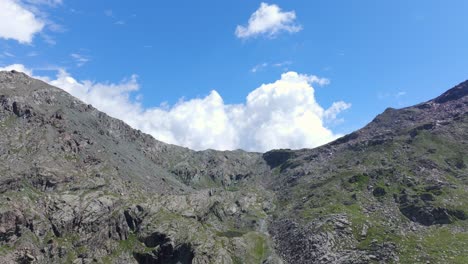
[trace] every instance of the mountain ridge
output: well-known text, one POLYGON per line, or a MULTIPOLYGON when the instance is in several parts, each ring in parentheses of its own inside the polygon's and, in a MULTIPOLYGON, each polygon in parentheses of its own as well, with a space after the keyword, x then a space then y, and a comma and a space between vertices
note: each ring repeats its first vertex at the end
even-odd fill
POLYGON ((363 128, 325 145, 313 149, 279 150, 257 153, 241 151, 196 151, 158 141, 146 134, 81 102, 64 91, 17 72, 0 72, 0 201, 0 258, 6 263, 330 263, 444 262, 462 263, 468 259, 467 200, 468 81, 463 82, 434 99, 414 106, 401 109, 388 109, 363 128), (431 234, 444 235, 440 243, 433 242, 431 234), (444 248, 444 253, 433 252, 435 248, 444 248), (416 243, 421 252, 414 252, 416 243))

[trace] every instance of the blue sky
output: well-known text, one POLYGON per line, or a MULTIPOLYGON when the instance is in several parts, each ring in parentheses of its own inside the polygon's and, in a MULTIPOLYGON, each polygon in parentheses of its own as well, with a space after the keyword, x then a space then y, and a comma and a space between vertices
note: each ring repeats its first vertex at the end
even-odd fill
MULTIPOLYGON (((13 3, 33 16, 28 20, 15 20, 4 13, 0 17, 2 23, 9 21, 8 27, 0 26, 0 68, 19 63, 30 73, 53 83, 59 72, 75 80, 87 91, 101 87, 107 91, 121 85, 121 94, 110 93, 124 101, 101 103, 97 95, 76 92, 76 88, 64 89, 116 117, 122 119, 162 140, 198 149, 211 148, 225 149, 240 148, 248 149, 261 138, 285 143, 259 145, 250 149, 262 151, 278 147, 312 147, 364 126, 387 107, 401 108, 430 99, 468 78, 468 25, 466 21, 468 1, 407 0, 379 1, 372 0, 346 1, 317 0, 313 1, 270 1, 263 3, 265 16, 257 18, 261 28, 249 27, 249 20, 262 6, 260 1, 140 1, 136 1, 0 0, 0 9, 7 10, 13 3), (270 138, 266 134, 246 135, 233 132, 234 137, 251 137, 248 141, 224 145, 217 142, 202 144, 196 142, 208 140, 202 134, 219 127, 206 127, 200 130, 201 136, 195 137, 182 133, 184 122, 193 122, 188 117, 174 125, 175 104, 208 98, 214 89, 221 98, 223 106, 230 109, 239 104, 247 106, 246 97, 263 84, 274 84, 286 72, 293 72, 301 76, 315 76, 329 80, 328 84, 300 77, 302 81, 314 87, 313 102, 305 105, 313 108, 315 103, 324 109, 315 111, 322 125, 286 132, 282 138, 270 138), (148 110, 160 110, 167 123, 142 119, 140 123, 111 110, 119 103, 136 105, 140 114, 148 110), (335 101, 344 103, 335 116, 327 118, 325 113, 335 101), (236 30, 237 26, 244 29, 243 35, 236 30), (308 134, 318 140, 307 141, 308 134), (155 122, 149 128, 145 122, 155 122), (297 135, 305 140, 295 140, 297 135), (191 137, 182 141, 179 137, 191 137), (161 126, 170 130, 163 132, 161 126)), ((214 137, 224 138, 226 131, 262 127, 282 131, 278 124, 272 122, 281 118, 269 116, 242 127, 237 119, 233 129, 221 130, 214 137)), ((269 107, 261 111, 274 111, 281 101, 269 101, 269 107)), ((298 98, 285 97, 289 104, 298 98)), ((56 85, 67 86, 63 82, 55 81, 56 85)), ((231 109, 226 118, 231 119, 233 114, 231 109)))

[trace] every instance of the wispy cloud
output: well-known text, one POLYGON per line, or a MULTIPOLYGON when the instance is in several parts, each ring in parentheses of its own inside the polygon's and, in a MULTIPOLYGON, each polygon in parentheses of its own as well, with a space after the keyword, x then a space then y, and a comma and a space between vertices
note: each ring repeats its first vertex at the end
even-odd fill
POLYGON ((90 58, 81 54, 75 53, 73 53, 69 55, 75 60, 76 64, 76 66, 80 67, 84 65, 85 64, 90 61, 90 58))
POLYGON ((67 28, 63 25, 56 23, 50 20, 47 20, 46 22, 48 30, 55 33, 62 33, 67 31, 67 28))
POLYGON ((320 86, 324 86, 330 84, 330 80, 326 78, 319 77, 315 75, 308 75, 307 77, 307 81, 310 83, 316 84, 320 86))
POLYGON ((238 38, 245 39, 261 35, 265 35, 272 38, 282 32, 287 32, 292 33, 299 32, 302 28, 302 26, 296 23, 296 16, 295 11, 283 12, 279 6, 273 4, 261 3, 260 7, 251 15, 246 26, 240 25, 236 26, 235 34, 238 38))
POLYGON ((406 95, 406 92, 405 91, 401 91, 399 92, 394 96, 398 98, 399 97, 406 95))
POLYGON ((284 61, 282 62, 270 63, 266 62, 258 64, 251 68, 250 72, 255 73, 264 70, 269 67, 282 68, 283 71, 288 71, 288 67, 286 67, 292 64, 292 62, 290 61, 284 61))
POLYGON ((26 56, 29 57, 35 57, 39 55, 36 51, 31 51, 27 53, 26 56))
POLYGON ((64 3, 63 2, 62 0, 25 0, 23 1, 29 4, 36 5, 45 5, 53 7, 55 7, 64 3))
POLYGON ((44 42, 52 46, 56 45, 57 42, 56 42, 55 38, 50 35, 45 33, 41 33, 40 35, 44 42))
POLYGON ((380 92, 377 94, 377 98, 382 100, 383 99, 391 98, 395 98, 397 99, 403 97, 407 94, 406 91, 400 91, 396 92, 380 92))
POLYGON ((262 64, 258 64, 253 67, 250 71, 253 73, 255 73, 264 68, 268 67, 268 63, 260 63, 262 64))
MULTIPOLYGON (((118 26, 126 25, 126 21, 123 19, 119 19, 119 18, 112 9, 107 9, 105 10, 104 11, 104 15, 112 19, 113 20, 115 20, 114 25, 120 25, 118 26)), ((136 16, 133 14, 129 17, 132 18, 136 16)))
POLYGON ((4 56, 9 57, 15 57, 15 55, 9 52, 5 51, 4 53, 3 51, 4 56))
POLYGON ((293 63, 290 61, 282 61, 284 62, 280 62, 272 64, 273 67, 282 67, 291 65, 293 63))
POLYGON ((104 11, 105 16, 109 17, 113 17, 113 10, 109 9, 108 9, 104 11))

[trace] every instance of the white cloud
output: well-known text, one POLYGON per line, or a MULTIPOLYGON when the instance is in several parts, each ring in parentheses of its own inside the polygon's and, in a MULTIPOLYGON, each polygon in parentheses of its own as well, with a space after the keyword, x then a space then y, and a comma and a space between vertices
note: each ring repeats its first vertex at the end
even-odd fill
POLYGON ((0 0, 0 22, 0 38, 17 40, 21 43, 31 43, 33 38, 35 34, 39 32, 44 28, 45 24, 42 20, 22 5, 21 5, 19 1, 11 0, 0 0))
MULTIPOLYGON (((198 150, 210 148, 223 150, 242 149, 253 151, 265 151, 277 148, 299 148, 314 147, 331 141, 340 136, 327 128, 326 124, 335 120, 340 112, 350 107, 350 104, 340 101, 333 103, 330 108, 324 109, 315 99, 315 91, 311 84, 320 82, 321 78, 292 72, 282 74, 280 80, 262 85, 248 94, 244 103, 240 104, 226 104, 217 92, 213 91, 206 97, 187 100, 180 100, 176 105, 145 108, 136 100, 132 99, 132 94, 138 91, 139 87, 136 75, 117 84, 105 83, 97 83, 89 81, 79 81, 63 70, 59 70, 55 79, 44 79, 51 84, 61 88, 75 96, 112 116, 123 120, 133 127, 141 130, 152 135, 157 139, 170 143, 184 146, 198 150)), ((20 71, 31 72, 22 65, 11 65, 8 69, 15 68, 20 71)))
POLYGON ((66 31, 66 28, 62 25, 56 23, 49 18, 49 13, 44 11, 45 9, 54 8, 62 4, 62 0, 0 0, 0 38, 15 40, 23 44, 32 44, 35 35, 39 34, 46 43, 53 45, 56 43, 53 37, 47 34, 46 31, 57 33, 61 33, 66 31))
POLYGON ((41 34, 41 36, 43 40, 43 41, 52 46, 55 45, 56 45, 56 39, 55 41, 54 37, 51 36, 47 34, 42 33, 44 34, 41 34))
MULTIPOLYGON (((108 10, 104 10, 104 15, 110 18, 117 19, 114 23, 114 25, 120 25, 118 26, 126 25, 127 23, 126 21, 122 19, 118 19, 118 15, 117 17, 112 9, 106 9, 108 10)), ((129 17, 133 17, 132 18, 136 16, 137 15, 133 14, 129 17)))
POLYGON ((69 55, 76 61, 76 66, 80 67, 84 65, 85 64, 91 60, 87 57, 83 55, 77 53, 73 53, 69 55))
POLYGON ((305 77, 307 81, 311 83, 315 83, 319 85, 320 86, 328 85, 330 82, 330 80, 326 78, 321 78, 315 75, 310 75, 305 77))
POLYGON ((266 63, 260 63, 262 64, 258 64, 253 67, 250 71, 253 73, 255 73, 260 70, 267 67, 270 64, 266 63))
POLYGON ((326 121, 330 120, 334 120, 336 119, 338 114, 344 110, 345 110, 351 107, 351 104, 341 101, 337 101, 339 102, 334 102, 331 107, 329 107, 326 111, 325 109, 324 116, 326 121))
MULTIPOLYGON (((281 66, 283 71, 288 71, 288 67, 286 67, 292 64, 292 62, 290 61, 282 61, 284 62, 268 63, 266 62, 258 64, 251 68, 250 72, 253 73, 255 73, 264 70, 269 67, 280 68, 281 66)), ((326 80, 325 78, 324 80, 326 80)))
POLYGON ((271 66, 277 67, 281 67, 290 65, 293 63, 290 61, 285 61, 281 62, 275 63, 271 66))
POLYGON ((3 52, 4 55, 8 57, 15 57, 15 55, 9 52, 5 51, 6 52, 3 52))
POLYGON ((380 92, 377 94, 377 98, 382 100, 383 99, 394 98, 399 99, 407 94, 405 91, 401 91, 397 92, 380 92))
POLYGON ((62 4, 64 2, 61 0, 25 0, 26 3, 34 5, 45 5, 54 7, 62 4))
POLYGON ((32 71, 24 66, 25 65, 19 64, 14 64, 4 67, 0 67, 0 71, 9 71, 14 70, 25 73, 31 76, 32 76, 32 71))
POLYGON ((294 11, 284 12, 280 9, 280 7, 274 4, 270 5, 266 3, 261 3, 260 7, 252 14, 246 26, 238 25, 235 32, 236 36, 240 38, 244 39, 261 35, 266 35, 270 37, 275 37, 279 32, 285 31, 290 33, 294 33, 299 31, 303 28, 301 26, 295 23, 296 15, 294 11))

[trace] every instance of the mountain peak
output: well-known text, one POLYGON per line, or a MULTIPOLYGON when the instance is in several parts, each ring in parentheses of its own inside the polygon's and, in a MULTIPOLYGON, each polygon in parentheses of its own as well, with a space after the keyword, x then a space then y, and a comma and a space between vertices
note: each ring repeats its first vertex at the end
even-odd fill
POLYGON ((29 83, 34 79, 30 77, 26 74, 15 70, 10 70, 12 71, 0 71, 0 88, 3 88, 11 86, 11 84, 20 82, 23 83, 29 83))
POLYGON ((0 71, 0 82, 10 81, 16 79, 34 79, 25 73, 16 70, 12 70, 10 71, 0 71))
POLYGON ((468 80, 465 81, 450 89, 444 93, 433 100, 434 102, 439 103, 444 103, 450 101, 457 100, 463 97, 468 95, 468 80))

